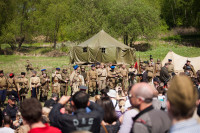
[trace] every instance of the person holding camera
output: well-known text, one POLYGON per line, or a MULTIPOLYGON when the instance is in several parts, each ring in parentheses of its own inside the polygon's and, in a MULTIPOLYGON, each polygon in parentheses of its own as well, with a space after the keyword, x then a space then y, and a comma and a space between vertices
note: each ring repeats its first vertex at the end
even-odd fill
POLYGON ((196 73, 194 68, 192 64, 189 64, 192 62, 189 60, 187 60, 185 65, 183 67, 184 71, 186 74, 187 75, 192 77, 196 77, 196 73))

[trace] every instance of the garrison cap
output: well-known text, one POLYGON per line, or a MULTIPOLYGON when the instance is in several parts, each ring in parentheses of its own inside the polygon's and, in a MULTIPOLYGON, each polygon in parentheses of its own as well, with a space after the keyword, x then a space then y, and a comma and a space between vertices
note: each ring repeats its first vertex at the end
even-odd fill
POLYGON ((26 73, 25 72, 21 72, 21 75, 25 75, 26 73))
POLYGON ((81 69, 85 69, 85 66, 81 66, 81 69))
POLYGON ((3 70, 0 70, 0 73, 3 73, 3 70))
POLYGON ((188 77, 184 75, 177 75, 179 76, 174 76, 174 77, 171 82, 169 87, 167 96, 170 103, 176 108, 180 110, 184 110, 184 112, 185 114, 196 106, 196 101, 198 97, 197 89, 194 88, 192 80, 188 77))
POLYGON ((168 59, 169 62, 173 60, 172 59, 168 59))
POLYGON ((89 88, 86 86, 79 86, 80 90, 87 90, 89 88))
POLYGON ((187 62, 192 62, 189 60, 187 60, 187 62))
POLYGON ((60 68, 56 68, 56 70, 60 71, 60 68))
POLYGON ((76 65, 74 67, 73 65, 74 70, 75 70, 80 66, 76 65))
POLYGON ((91 67, 95 67, 95 64, 92 64, 91 67))
POLYGON ((98 63, 97 61, 96 65, 100 65, 99 61, 98 63))
POLYGON ((157 62, 160 62, 160 59, 157 59, 157 62))
POLYGON ((113 69, 116 67, 114 66, 109 67, 112 69, 113 69))
POLYGON ((14 74, 12 73, 10 73, 9 76, 10 77, 12 78, 13 76, 14 78, 14 74))
POLYGON ((41 71, 46 71, 46 69, 41 69, 41 71))

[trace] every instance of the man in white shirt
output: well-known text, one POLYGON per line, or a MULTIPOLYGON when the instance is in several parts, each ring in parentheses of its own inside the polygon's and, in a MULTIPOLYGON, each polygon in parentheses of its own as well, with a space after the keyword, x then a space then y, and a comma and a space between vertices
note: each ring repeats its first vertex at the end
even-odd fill
POLYGON ((3 123, 4 127, 0 128, 0 133, 14 133, 14 130, 10 128, 11 123, 12 125, 12 121, 10 117, 11 116, 4 116, 3 123))

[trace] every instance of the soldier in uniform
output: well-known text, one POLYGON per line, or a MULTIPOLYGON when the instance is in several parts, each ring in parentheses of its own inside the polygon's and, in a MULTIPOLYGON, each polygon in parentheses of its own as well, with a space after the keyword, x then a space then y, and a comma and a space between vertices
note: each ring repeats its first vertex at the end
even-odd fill
POLYGON ((79 73, 79 69, 80 69, 78 65, 74 65, 76 66, 73 66, 74 70, 71 74, 70 77, 70 83, 71 91, 71 95, 75 94, 78 90, 79 92, 79 75, 78 77, 79 73))
POLYGON ((137 73, 137 69, 135 69, 133 64, 132 63, 128 70, 128 76, 129 86, 130 86, 134 85, 135 81, 134 82, 135 78, 135 74, 137 73))
POLYGON ((28 88, 29 84, 28 82, 29 82, 27 78, 25 77, 26 73, 25 72, 21 72, 21 78, 20 76, 17 80, 17 87, 19 91, 20 99, 22 102, 26 97, 26 95, 28 94, 29 86, 28 88))
POLYGON ((162 66, 161 61, 160 63, 160 59, 157 59, 157 63, 155 65, 155 76, 159 78, 160 78, 160 73, 162 66))
POLYGON ((184 71, 187 75, 187 72, 189 76, 190 75, 192 77, 197 77, 196 74, 195 70, 193 66, 194 65, 189 64, 192 62, 190 61, 188 59, 186 63, 183 67, 184 71))
POLYGON ((154 67, 151 62, 150 64, 149 62, 149 66, 145 69, 147 69, 148 81, 151 82, 152 82, 152 80, 154 76, 154 67))
POLYGON ((46 69, 42 69, 41 71, 40 80, 43 78, 43 74, 47 74, 46 69))
POLYGON ((26 70, 29 71, 30 70, 34 70, 33 66, 32 65, 28 59, 27 61, 26 70))
POLYGON ((95 65, 93 65, 95 64, 91 65, 91 69, 92 70, 88 71, 87 76, 89 87, 89 94, 93 97, 95 94, 97 90, 97 85, 98 77, 97 73, 95 69, 95 65))
POLYGON ((150 64, 153 66, 155 66, 155 63, 154 63, 152 55, 150 55, 150 64))
POLYGON ((122 87, 123 91, 127 91, 128 89, 127 82, 128 84, 128 72, 125 65, 123 64, 119 71, 120 72, 119 75, 122 79, 122 87))
POLYGON ((115 66, 111 66, 110 68, 112 69, 108 72, 108 78, 107 76, 108 80, 108 85, 109 89, 115 89, 116 85, 116 82, 117 74, 115 70, 115 66))
POLYGON ((68 89, 69 77, 69 73, 68 75, 67 69, 63 69, 61 74, 62 78, 61 85, 61 94, 60 94, 62 98, 63 95, 67 95, 68 89))
POLYGON ((7 84, 8 86, 7 81, 7 80, 5 76, 4 75, 3 70, 0 70, 0 106, 4 106, 4 104, 6 97, 7 84))
POLYGON ((42 77, 40 79, 40 85, 41 83, 40 92, 40 100, 41 102, 45 102, 47 100, 49 89, 50 91, 49 86, 50 80, 46 73, 43 73, 42 77))
POLYGON ((55 74, 54 72, 52 75, 52 93, 57 93, 59 96, 60 90, 60 84, 62 80, 62 77, 60 73, 60 68, 56 68, 55 74))
POLYGON ((107 71, 104 64, 102 62, 100 66, 100 67, 97 72, 98 76, 98 81, 99 79, 98 83, 99 87, 99 91, 101 91, 101 90, 106 88, 106 83, 107 71))
POLYGON ((174 74, 174 65, 172 63, 172 59, 168 59, 168 72, 171 77, 172 75, 173 72, 174 74))
POLYGON ((37 97, 39 93, 40 82, 40 78, 37 76, 37 72, 36 71, 32 71, 32 77, 30 79, 30 85, 31 93, 31 97, 37 98, 37 97))
POLYGON ((15 74, 11 73, 10 72, 9 77, 7 81, 8 85, 7 92, 8 97, 9 95, 13 95, 18 103, 19 99, 19 91, 18 91, 16 79, 15 80, 14 75, 15 74))
POLYGON ((81 70, 80 74, 83 76, 84 80, 85 84, 87 80, 87 74, 85 70, 85 67, 83 66, 81 66, 81 70))

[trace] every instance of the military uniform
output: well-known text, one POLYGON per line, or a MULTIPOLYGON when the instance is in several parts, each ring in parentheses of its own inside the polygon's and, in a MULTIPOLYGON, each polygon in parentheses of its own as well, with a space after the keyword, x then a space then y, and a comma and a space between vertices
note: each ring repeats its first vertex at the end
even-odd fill
POLYGON ((111 69, 108 73, 108 85, 109 89, 115 89, 116 85, 116 79, 117 75, 116 71, 111 69))
POLYGON ((171 77, 172 75, 172 74, 174 71, 174 65, 173 64, 169 64, 168 67, 168 72, 171 77))
POLYGON ((46 77, 42 76, 44 77, 40 78, 40 85, 41 83, 40 92, 40 100, 41 102, 45 102, 47 99, 49 90, 50 90, 49 86, 50 80, 48 76, 46 77))
POLYGON ((7 80, 5 76, 1 77, 0 78, 0 104, 3 105, 5 101, 6 97, 6 93, 7 89, 6 90, 8 83, 7 85, 7 80))
POLYGON ((36 76, 34 78, 33 75, 30 79, 30 83, 31 93, 31 97, 33 97, 37 98, 37 97, 39 93, 40 82, 40 78, 36 76))
POLYGON ((148 67, 147 68, 148 81, 151 82, 154 76, 154 67, 152 65, 148 67))
POLYGON ((62 78, 61 84, 61 88, 60 93, 61 91, 61 96, 66 95, 67 95, 68 87, 69 78, 69 74, 66 72, 67 73, 62 72, 61 74, 62 78))
POLYGON ((89 84, 89 92, 92 93, 93 96, 94 94, 95 93, 97 88, 98 75, 96 71, 97 70, 90 70, 87 75, 87 77, 89 84))
POLYGON ((31 70, 35 70, 34 69, 32 65, 29 61, 27 61, 27 65, 25 66, 27 71, 31 70))
POLYGON ((20 99, 22 102, 24 98, 25 100, 25 98, 28 93, 29 87, 29 83, 27 82, 29 82, 27 78, 25 77, 21 78, 23 77, 19 77, 17 80, 17 87, 19 91, 20 99))
POLYGON ((99 68, 97 72, 98 76, 98 82, 99 90, 105 89, 106 87, 106 82, 107 72, 106 68, 101 69, 103 68, 99 68))
POLYGON ((79 85, 81 80, 77 71, 75 69, 70 76, 70 81, 71 91, 71 95, 75 94, 78 90, 79 92, 79 85))
POLYGON ((7 83, 8 81, 7 95, 10 96, 8 95, 13 95, 18 103, 19 99, 19 94, 17 86, 17 84, 14 78, 8 78, 7 83))
POLYGON ((133 84, 136 82, 135 79, 135 75, 137 72, 137 71, 134 67, 130 67, 128 70, 128 74, 129 86, 135 85, 133 84))
POLYGON ((127 82, 128 84, 128 72, 126 68, 122 68, 121 67, 120 72, 119 74, 122 79, 122 89, 127 91, 128 89, 127 82))
POLYGON ((188 64, 190 65, 185 64, 183 67, 185 73, 187 70, 188 70, 190 74, 191 77, 196 77, 196 75, 197 77, 196 72, 193 66, 194 65, 188 64))
POLYGON ((160 77, 160 73, 162 66, 162 64, 160 63, 156 63, 155 66, 155 76, 159 78, 160 77))
POLYGON ((59 73, 54 74, 56 73, 52 74, 52 82, 53 84, 52 93, 57 93, 59 96, 60 90, 60 86, 62 85, 60 85, 62 78, 61 74, 59 73))

